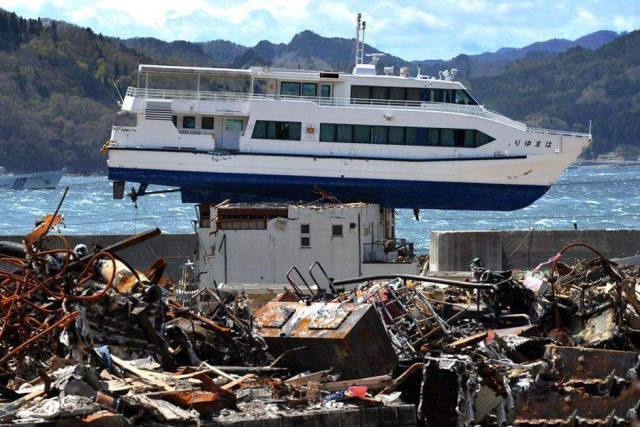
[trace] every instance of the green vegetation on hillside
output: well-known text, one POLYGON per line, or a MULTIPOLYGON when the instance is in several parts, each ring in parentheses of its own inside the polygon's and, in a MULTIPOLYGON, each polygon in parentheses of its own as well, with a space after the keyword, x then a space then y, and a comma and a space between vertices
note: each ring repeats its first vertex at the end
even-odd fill
POLYGON ((471 79, 471 92, 481 103, 514 119, 524 121, 530 125, 565 130, 587 131, 591 119, 594 142, 587 151, 587 157, 614 151, 624 157, 637 157, 640 153, 640 76, 640 31, 634 31, 609 43, 594 51, 577 47, 555 56, 528 58, 516 62, 499 76, 471 79))
POLYGON ((99 153, 99 148, 108 137, 111 125, 116 122, 117 96, 112 80, 116 82, 121 91, 134 82, 133 74, 137 66, 139 53, 86 29, 54 21, 26 20, 11 13, 0 10, 0 165, 15 172, 56 169, 66 166, 74 173, 105 172, 105 157, 99 153))

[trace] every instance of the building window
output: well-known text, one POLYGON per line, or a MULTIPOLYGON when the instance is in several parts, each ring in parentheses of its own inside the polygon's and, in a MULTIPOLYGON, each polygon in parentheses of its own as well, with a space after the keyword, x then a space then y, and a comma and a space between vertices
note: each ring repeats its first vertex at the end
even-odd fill
POLYGON ((336 225, 332 225, 332 237, 342 237, 343 235, 343 226, 340 224, 336 225))
POLYGON ((281 89, 280 93, 281 95, 290 96, 299 96, 301 91, 301 84, 297 82, 282 82, 281 85, 281 89))
POLYGON ((302 96, 309 97, 316 97, 317 95, 317 84, 315 83, 303 83, 302 88, 302 96))
POLYGON ((195 116, 184 116, 182 120, 182 127, 186 129, 194 129, 195 127, 195 116))
POLYGON ((257 120, 254 126, 252 134, 252 139, 263 139, 286 140, 295 140, 299 141, 301 138, 301 122, 289 122, 267 121, 257 120))
POLYGON ((321 88, 321 97, 327 98, 331 96, 331 86, 329 85, 322 85, 321 88))
POLYGON ((202 117, 201 128, 204 129, 213 129, 214 127, 214 118, 209 116, 204 116, 202 117))
POLYGON ((310 247, 310 224, 301 224, 301 236, 300 245, 302 248, 306 248, 310 247))

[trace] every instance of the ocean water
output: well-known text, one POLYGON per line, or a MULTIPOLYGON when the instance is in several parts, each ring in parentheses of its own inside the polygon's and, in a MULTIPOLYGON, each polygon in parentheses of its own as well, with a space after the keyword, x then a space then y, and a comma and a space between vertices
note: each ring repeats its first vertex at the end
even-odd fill
MULTIPOLYGON (((514 212, 425 210, 420 211, 420 220, 416 221, 411 210, 397 210, 396 235, 414 242, 418 252, 428 252, 431 231, 443 230, 538 229, 573 229, 575 224, 581 229, 640 229, 640 166, 607 166, 581 166, 568 169, 547 194, 529 207, 514 212)), ((69 186, 69 192, 61 208, 65 220, 61 232, 65 234, 127 234, 139 232, 157 226, 167 233, 188 233, 194 230, 192 222, 196 217, 194 204, 181 204, 179 193, 170 193, 146 196, 138 199, 137 208, 129 199, 113 200, 110 182, 104 176, 81 177, 65 176, 56 190, 26 190, 22 191, 0 190, 0 234, 25 234, 32 228, 36 220, 55 210, 65 186, 69 186)))

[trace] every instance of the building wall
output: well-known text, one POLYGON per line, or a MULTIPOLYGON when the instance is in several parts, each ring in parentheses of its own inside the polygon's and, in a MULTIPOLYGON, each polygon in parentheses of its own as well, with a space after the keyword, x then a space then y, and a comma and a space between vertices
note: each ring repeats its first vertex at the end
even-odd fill
MULTIPOLYGON (((266 229, 238 230, 218 229, 215 221, 216 211, 212 208, 210 228, 201 228, 199 232, 201 242, 200 271, 207 271, 201 277, 201 285, 208 285, 214 283, 287 283, 286 275, 291 266, 296 266, 309 284, 313 284, 307 270, 315 261, 319 261, 330 276, 336 279, 359 276, 377 267, 368 267, 373 264, 364 264, 362 247, 365 242, 373 242, 393 237, 393 215, 392 210, 381 210, 378 205, 354 204, 327 207, 289 206, 286 218, 275 218, 267 221, 266 229), (310 243, 309 247, 301 247, 301 227, 308 223, 310 243), (333 235, 333 225, 342 225, 342 236, 333 235)), ((377 264, 378 268, 388 271, 406 272, 407 266, 398 264, 377 264)), ((415 264, 411 264, 410 271, 417 271, 415 264)), ((316 277, 322 277, 320 272, 316 277)))

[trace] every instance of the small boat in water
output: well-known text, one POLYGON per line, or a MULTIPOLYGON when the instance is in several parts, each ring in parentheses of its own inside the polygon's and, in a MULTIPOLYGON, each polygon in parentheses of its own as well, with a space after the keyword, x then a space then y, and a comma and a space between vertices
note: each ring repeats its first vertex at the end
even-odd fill
POLYGON ((55 189, 62 177, 66 172, 66 167, 60 170, 52 171, 37 172, 26 174, 7 174, 4 168, 0 167, 0 189, 24 190, 25 189, 55 189))

